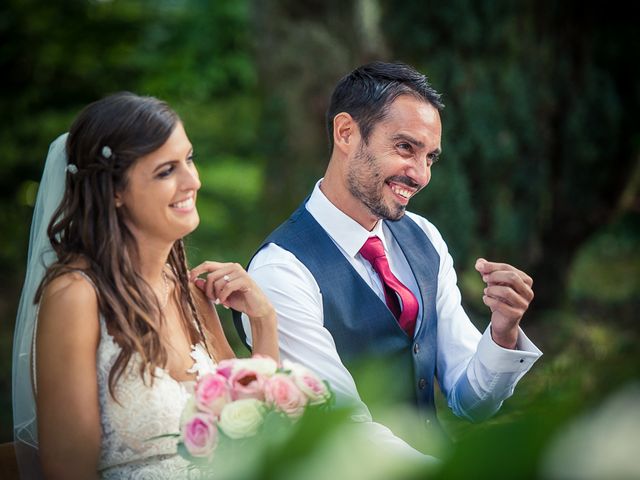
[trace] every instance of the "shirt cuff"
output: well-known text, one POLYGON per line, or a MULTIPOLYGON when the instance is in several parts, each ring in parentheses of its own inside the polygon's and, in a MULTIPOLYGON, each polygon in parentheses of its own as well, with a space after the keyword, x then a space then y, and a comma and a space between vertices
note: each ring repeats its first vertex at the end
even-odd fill
POLYGON ((520 327, 518 327, 518 338, 515 350, 506 349, 496 344, 491 337, 491 326, 489 325, 483 334, 478 345, 477 352, 477 356, 481 363, 489 370, 498 373, 525 372, 540 358, 542 352, 529 340, 520 327))

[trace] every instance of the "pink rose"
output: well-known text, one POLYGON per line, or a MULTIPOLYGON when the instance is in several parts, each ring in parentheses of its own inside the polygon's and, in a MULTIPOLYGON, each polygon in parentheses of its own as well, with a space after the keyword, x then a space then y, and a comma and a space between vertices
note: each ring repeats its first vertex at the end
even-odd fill
POLYGON ((216 373, 228 379, 234 371, 234 364, 237 359, 227 359, 219 362, 217 366, 216 373))
POLYGON ((257 354, 249 358, 237 358, 222 360, 217 366, 217 372, 227 378, 229 378, 234 374, 243 369, 254 371, 263 376, 264 377, 268 377, 274 374, 278 368, 278 364, 270 357, 265 355, 257 354))
POLYGON ((226 378, 219 374, 205 374, 197 383, 195 389, 195 397, 197 407, 205 412, 209 412, 218 417, 222 409, 231 399, 229 388, 226 378))
POLYGON ((253 398, 259 400, 264 400, 264 393, 263 389, 264 385, 264 377, 254 370, 243 368, 231 374, 229 381, 231 388, 231 395, 233 400, 236 400, 246 398, 253 398))
POLYGON ((316 374, 302 365, 293 363, 285 360, 282 365, 286 370, 290 370, 294 382, 307 397, 310 405, 317 405, 325 403, 331 396, 330 391, 325 382, 320 379, 316 374))
POLYGON ((212 416, 204 413, 197 413, 182 425, 182 432, 183 442, 189 454, 195 457, 206 457, 210 456, 217 444, 218 440, 218 431, 212 416))
POLYGON ((294 418, 301 416, 307 403, 307 398, 288 375, 277 373, 266 380, 264 388, 265 392, 265 401, 276 409, 294 418))
POLYGON ((330 398, 330 393, 326 383, 321 380, 311 372, 308 372, 294 377, 294 382, 308 398, 310 405, 319 405, 324 403, 330 398))

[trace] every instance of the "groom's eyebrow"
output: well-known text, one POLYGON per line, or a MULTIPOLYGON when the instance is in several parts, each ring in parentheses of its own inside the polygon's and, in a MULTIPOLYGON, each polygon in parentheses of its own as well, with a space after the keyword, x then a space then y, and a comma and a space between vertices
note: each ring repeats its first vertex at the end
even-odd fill
POLYGON ((398 134, 397 134, 392 137, 392 141, 404 141, 410 143, 418 148, 424 148, 425 144, 424 143, 405 133, 400 133, 398 134))

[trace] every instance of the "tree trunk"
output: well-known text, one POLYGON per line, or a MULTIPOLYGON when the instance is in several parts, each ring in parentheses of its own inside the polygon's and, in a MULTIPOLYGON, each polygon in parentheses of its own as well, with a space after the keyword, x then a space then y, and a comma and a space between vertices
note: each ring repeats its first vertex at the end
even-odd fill
POLYGON ((262 121, 261 142, 267 152, 265 189, 263 193, 264 228, 267 232, 284 220, 310 191, 314 183, 324 172, 330 155, 327 147, 325 115, 331 93, 338 80, 357 66, 373 59, 385 59, 386 51, 378 25, 380 13, 377 0, 360 0, 349 2, 335 0, 302 2, 285 0, 277 2, 254 1, 254 24, 259 42, 255 47, 260 84, 265 107, 262 121))

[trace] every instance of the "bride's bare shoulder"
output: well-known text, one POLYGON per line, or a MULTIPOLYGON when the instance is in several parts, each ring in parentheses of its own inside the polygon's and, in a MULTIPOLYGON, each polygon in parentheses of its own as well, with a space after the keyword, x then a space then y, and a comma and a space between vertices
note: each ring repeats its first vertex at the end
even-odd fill
POLYGON ((98 322, 86 321, 90 319, 98 319, 98 300, 94 287, 88 278, 77 270, 73 270, 59 275, 49 281, 44 290, 40 301, 39 322, 51 322, 56 323, 60 322, 68 326, 76 323, 88 326, 92 331, 98 326, 98 322))
POLYGON ((78 271, 71 271, 59 275, 47 283, 43 293, 42 301, 54 299, 64 299, 68 297, 70 299, 76 298, 79 300, 87 300, 91 298, 96 298, 96 294, 92 284, 83 274, 78 271))

